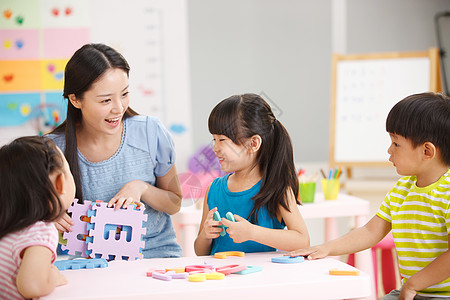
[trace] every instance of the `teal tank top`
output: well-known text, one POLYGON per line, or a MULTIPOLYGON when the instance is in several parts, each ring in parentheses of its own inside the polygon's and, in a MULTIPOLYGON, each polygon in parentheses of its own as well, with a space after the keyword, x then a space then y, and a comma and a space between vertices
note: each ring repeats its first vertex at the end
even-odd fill
MULTIPOLYGON (((207 203, 210 210, 217 206, 220 217, 225 217, 227 212, 233 213, 249 220, 250 213, 253 207, 253 202, 252 198, 258 193, 261 187, 261 180, 251 188, 247 190, 239 192, 231 192, 227 186, 227 182, 229 174, 214 180, 210 187, 207 198, 207 203)), ((225 236, 220 236, 212 241, 211 256, 217 252, 230 251, 242 251, 247 253, 254 252, 265 252, 274 251, 277 249, 252 241, 248 241, 241 243, 234 243, 227 233, 225 236)), ((284 229, 285 224, 280 222, 275 218, 270 217, 266 207, 264 206, 259 211, 257 217, 258 222, 257 225, 267 228, 276 229, 284 229)))

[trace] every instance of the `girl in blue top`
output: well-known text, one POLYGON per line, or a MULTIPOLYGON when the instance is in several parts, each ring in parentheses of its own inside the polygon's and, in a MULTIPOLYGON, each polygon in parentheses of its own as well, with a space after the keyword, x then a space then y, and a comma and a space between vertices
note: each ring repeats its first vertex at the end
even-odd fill
MULTIPOLYGON (((101 44, 88 44, 78 49, 66 65, 64 80, 64 98, 68 99, 67 120, 49 135, 63 151, 68 161, 76 183, 76 198, 83 200, 101 200, 116 208, 127 207, 132 201, 145 206, 144 214, 148 214, 147 230, 144 237, 145 247, 142 251, 144 258, 163 257, 181 257, 181 248, 177 243, 170 215, 178 212, 181 206, 181 189, 176 170, 174 146, 170 134, 157 118, 137 115, 129 106, 129 89, 128 76, 130 68, 123 56, 109 46, 101 44)), ((73 222, 66 213, 58 222, 57 228, 61 231, 70 231, 73 222)))
POLYGON ((214 144, 213 149, 224 172, 233 173, 217 179, 211 184, 205 196, 202 219, 194 246, 197 255, 207 255, 230 250, 249 252, 273 251, 277 249, 289 251, 301 245, 309 246, 309 233, 298 208, 298 181, 293 160, 293 152, 291 140, 285 128, 275 117, 269 105, 260 96, 253 94, 245 94, 232 96, 222 101, 212 110, 208 121, 209 131, 213 136, 214 144), (223 218, 217 222, 212 217, 217 210, 222 218, 229 212, 234 213, 235 223, 223 218), (227 234, 223 235, 221 225, 227 226, 227 234))

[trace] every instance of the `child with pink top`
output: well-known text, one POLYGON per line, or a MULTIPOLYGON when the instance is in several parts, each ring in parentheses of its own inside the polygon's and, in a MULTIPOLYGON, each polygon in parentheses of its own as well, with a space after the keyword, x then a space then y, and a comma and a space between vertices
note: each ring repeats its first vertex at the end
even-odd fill
POLYGON ((48 294, 53 291, 55 287, 67 283, 66 279, 52 263, 56 258, 56 249, 58 241, 58 234, 53 221, 59 219, 73 201, 75 193, 75 184, 67 162, 63 154, 51 139, 45 137, 32 136, 19 138, 0 148, 0 294, 7 299, 37 298, 48 294))

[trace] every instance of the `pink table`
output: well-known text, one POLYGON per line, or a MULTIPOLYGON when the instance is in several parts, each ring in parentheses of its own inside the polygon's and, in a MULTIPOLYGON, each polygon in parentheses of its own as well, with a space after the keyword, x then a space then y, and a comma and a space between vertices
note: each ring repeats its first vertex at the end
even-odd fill
MULTIPOLYGON (((358 227, 362 226, 367 222, 370 209, 370 205, 368 201, 357 197, 345 194, 339 194, 337 200, 324 200, 323 193, 316 193, 314 203, 306 203, 299 208, 304 219, 324 218, 325 224, 325 242, 338 237, 337 217, 355 217, 355 225, 358 227)), ((195 256, 193 244, 198 232, 198 227, 201 220, 202 210, 195 207, 195 204, 182 208, 180 212, 172 216, 176 231, 183 249, 183 256, 195 256)), ((372 296, 366 299, 375 299, 374 274, 372 257, 370 249, 355 254, 355 266, 370 275, 373 283, 373 291, 372 296)), ((192 203, 191 199, 184 203, 192 203)))
POLYGON ((345 299, 367 297, 372 291, 370 276, 362 272, 359 276, 333 276, 328 274, 329 268, 336 268, 346 270, 355 270, 355 268, 337 260, 329 258, 292 264, 280 264, 271 262, 272 257, 282 256, 280 252, 270 252, 268 253, 253 253, 247 254, 243 257, 229 257, 225 259, 216 259, 210 256, 157 259, 147 259, 127 262, 123 261, 112 261, 107 268, 95 269, 67 270, 62 272, 68 280, 68 285, 58 287, 49 295, 41 299, 55 299, 62 300, 74 299, 177 299, 189 300, 208 299, 220 300, 241 299, 345 299), (218 267, 233 264, 242 264, 262 267, 262 271, 246 275, 230 274, 222 280, 209 280, 202 282, 190 282, 185 279, 174 279, 170 281, 163 281, 146 277, 146 271, 151 268, 166 268, 183 267, 190 265, 204 264, 204 261, 218 267))

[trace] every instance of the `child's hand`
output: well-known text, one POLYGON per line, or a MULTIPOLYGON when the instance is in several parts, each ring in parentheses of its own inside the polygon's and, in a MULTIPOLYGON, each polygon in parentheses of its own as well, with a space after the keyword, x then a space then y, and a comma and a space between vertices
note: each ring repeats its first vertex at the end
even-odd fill
POLYGON ((208 214, 203 225, 203 230, 206 238, 209 239, 214 239, 220 236, 220 232, 221 233, 223 229, 217 226, 222 225, 222 222, 218 221, 214 221, 213 218, 214 213, 218 210, 216 206, 215 208, 211 209, 208 214))
POLYGON ((400 300, 413 300, 416 294, 416 291, 410 288, 409 284, 408 286, 408 282, 407 280, 403 286, 402 286, 400 294, 398 298, 400 300))
POLYGON ((304 256, 306 259, 311 260, 323 258, 329 255, 329 251, 328 250, 325 246, 321 245, 322 246, 315 246, 303 249, 296 250, 285 254, 283 255, 292 257, 299 256, 304 256))
POLYGON ((222 218, 222 224, 228 227, 226 230, 229 235, 233 240, 233 242, 237 243, 241 243, 251 239, 252 233, 252 228, 254 225, 238 215, 234 215, 236 223, 228 220, 224 218, 222 218))
POLYGON ((140 203, 141 196, 147 188, 147 186, 144 181, 138 180, 134 180, 125 184, 113 198, 111 198, 107 205, 109 207, 115 206, 115 210, 122 208, 120 207, 126 208, 129 204, 135 203, 138 207, 142 205, 141 201, 140 203))
POLYGON ((71 226, 75 224, 74 223, 73 221, 67 213, 64 213, 62 217, 55 221, 55 226, 59 232, 68 232, 72 231, 72 230, 71 226))

